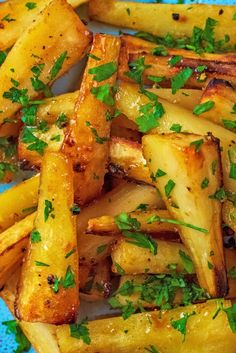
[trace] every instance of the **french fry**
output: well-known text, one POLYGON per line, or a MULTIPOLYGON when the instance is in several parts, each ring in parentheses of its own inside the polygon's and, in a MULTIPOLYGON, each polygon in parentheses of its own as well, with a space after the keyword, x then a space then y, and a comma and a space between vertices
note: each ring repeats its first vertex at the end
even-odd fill
POLYGON ((89 268, 89 271, 86 271, 87 267, 86 266, 80 267, 80 272, 85 268, 85 277, 82 284, 80 280, 80 292, 81 298, 87 301, 92 302, 102 300, 110 296, 111 290, 110 262, 107 258, 98 263, 97 265, 89 268))
POLYGON ((27 247, 28 243, 28 237, 32 230, 34 226, 34 222, 36 214, 37 213, 33 213, 15 224, 1 233, 0 238, 0 287, 1 289, 10 276, 19 265, 21 262, 27 247))
MULTIPOLYGON (((174 224, 158 222, 150 223, 147 222, 151 217, 156 216, 163 218, 171 218, 170 213, 166 210, 149 210, 144 212, 142 211, 135 211, 128 214, 133 218, 137 219, 140 224, 140 231, 151 234, 175 233, 177 234, 179 230, 174 224)), ((108 216, 103 216, 95 218, 89 220, 87 230, 88 233, 105 234, 120 234, 120 231, 117 225, 116 225, 114 217, 108 216)))
POLYGON ((214 102, 214 107, 200 115, 202 117, 210 120, 215 123, 225 127, 234 131, 236 130, 230 127, 230 122, 235 122, 235 117, 233 113, 233 107, 235 103, 236 99, 236 92, 229 82, 222 80, 216 79, 212 79, 209 83, 203 92, 201 99, 200 98, 200 103, 204 103, 208 101, 214 102))
MULTIPOLYGON (((96 352, 105 353, 136 353, 140 352, 145 353, 151 346, 162 353, 172 353, 176 352, 187 353, 199 353, 220 352, 225 353, 234 352, 235 348, 236 338, 235 334, 231 331, 226 314, 222 309, 215 320, 213 318, 216 311, 219 307, 218 301, 209 301, 205 303, 187 306, 165 311, 156 311, 134 314, 124 321, 122 317, 116 317, 92 321, 87 326, 91 343, 88 345, 81 339, 71 337, 69 325, 65 325, 57 328, 57 336, 61 353, 92 353, 96 352), (186 332, 185 336, 172 326, 176 321, 187 317, 186 332)), ((230 301, 222 300, 222 304, 224 308, 228 308, 232 305, 230 301)))
MULTIPOLYGON (((32 323, 24 321, 20 321, 19 324, 24 333, 27 337, 31 343, 37 353, 60 353, 56 337, 56 326, 40 323, 32 323)), ((20 266, 16 272, 10 277, 2 290, 1 289, 0 295, 7 305, 13 316, 14 314, 14 306, 16 294, 16 289, 18 281, 20 274, 20 266)))
POLYGON ((119 78, 131 82, 134 81, 125 74, 129 71, 129 64, 143 57, 145 61, 145 65, 149 65, 144 71, 143 77, 144 83, 154 85, 153 81, 148 78, 151 76, 157 76, 166 78, 159 84, 170 86, 170 79, 182 71, 183 68, 189 67, 193 69, 193 72, 191 76, 185 84, 185 87, 198 88, 205 86, 207 80, 214 78, 224 79, 236 84, 236 77, 235 73, 236 61, 234 53, 214 54, 205 53, 200 56, 194 52, 183 49, 175 49, 169 48, 167 56, 157 55, 153 55, 152 52, 156 47, 157 45, 136 37, 128 35, 124 35, 121 37, 122 43, 119 61, 119 78), (180 55, 182 59, 178 63, 173 66, 170 66, 169 60, 177 55, 180 55), (198 73, 197 68, 202 65, 206 66, 204 72, 198 73))
POLYGON ((174 219, 183 224, 179 226, 181 239, 190 253, 195 266, 200 286, 205 289, 213 297, 220 297, 226 295, 227 291, 227 282, 225 268, 223 249, 221 219, 221 203, 212 196, 222 187, 221 176, 221 165, 218 142, 211 137, 202 138, 197 135, 173 134, 163 136, 159 135, 144 136, 143 141, 144 156, 148 162, 150 170, 155 174, 158 169, 165 171, 166 174, 156 179, 156 185, 160 191, 167 208, 174 219), (211 165, 213 161, 216 161, 217 167, 213 174, 211 165), (207 180, 207 187, 202 185, 204 180, 207 180), (196 143, 200 141, 201 146, 196 147, 196 143), (169 158, 162 158, 165 153, 169 158), (181 169, 181 177, 178 171, 181 169))
POLYGON ((22 320, 33 322, 43 322, 53 324, 57 324, 68 323, 74 321, 76 317, 79 303, 78 298, 78 265, 77 244, 75 222, 75 218, 70 210, 73 204, 73 176, 72 167, 68 159, 61 154, 55 153, 47 153, 44 158, 42 168, 39 201, 37 214, 35 222, 35 230, 37 232, 37 241, 31 240, 23 267, 16 300, 16 316, 22 320), (33 299, 37 297, 37 302, 33 299))
MULTIPOLYGON (((182 126, 182 131, 201 135, 205 135, 209 132, 219 139, 223 149, 222 154, 222 160, 224 183, 225 189, 232 192, 236 192, 236 181, 229 177, 230 167, 230 162, 228 154, 229 148, 234 150, 235 140, 235 134, 207 120, 200 117, 196 117, 192 113, 185 109, 177 106, 161 99, 159 99, 165 109, 165 113, 159 121, 159 126, 156 128, 151 130, 151 133, 170 133, 173 124, 178 124, 182 126)), ((139 93, 139 87, 135 85, 131 85, 124 83, 119 86, 119 88, 116 97, 116 102, 117 108, 131 120, 135 122, 137 118, 140 114, 139 110, 142 105, 146 104, 150 101, 139 93), (137 102, 137 104, 133 104, 133 102, 137 102)))
POLYGON ((184 269, 184 265, 181 259, 179 252, 182 251, 188 255, 188 252, 183 244, 173 242, 169 242, 161 240, 155 240, 158 246, 157 255, 152 254, 149 249, 142 248, 135 245, 129 242, 122 238, 115 245, 111 254, 113 264, 112 267, 112 271, 117 274, 118 274, 117 266, 114 264, 119 264, 124 271, 126 275, 133 274, 138 274, 149 273, 156 274, 171 273, 171 268, 168 266, 175 263, 177 266, 176 270, 181 273, 184 269))
POLYGON ((38 199, 39 179, 39 175, 37 175, 25 181, 24 181, 17 185, 0 194, 0 206, 1 204, 0 213, 0 233, 2 232, 15 223, 23 218, 28 214, 32 213, 37 207, 38 199))
POLYGON ((73 166, 75 173, 74 179, 75 191, 75 198, 80 204, 84 204, 90 201, 100 194, 104 182, 104 178, 108 154, 108 145, 107 141, 110 135, 110 123, 106 118, 106 113, 112 114, 111 103, 107 104, 97 99, 91 91, 108 84, 109 90, 113 86, 116 80, 116 71, 108 78, 99 82, 95 80, 90 71, 102 65, 108 64, 112 62, 114 66, 117 66, 120 44, 120 39, 109 35, 96 34, 93 43, 90 55, 94 55, 101 60, 96 60, 92 57, 89 58, 76 104, 76 113, 74 118, 70 122, 63 148, 63 152, 73 161, 73 166))
POLYGON ((31 80, 34 75, 31 69, 37 65, 41 65, 40 80, 45 84, 50 84, 57 78, 63 74, 74 64, 85 55, 87 49, 90 43, 91 35, 72 8, 65 0, 52 0, 38 16, 36 20, 22 35, 9 53, 0 70, 1 83, 0 88, 0 104, 2 111, 0 119, 0 125, 2 125, 5 118, 11 117, 21 106, 20 102, 26 104, 27 100, 35 98, 39 95, 39 92, 34 90, 31 80), (12 94, 17 91, 18 98, 12 94), (11 83, 15 82, 17 88, 11 83), (60 20, 63 15, 63 21, 60 20))
POLYGON ((78 216, 78 233, 79 235, 86 231, 89 219, 101 216, 105 214, 109 216, 114 216, 123 212, 131 212, 135 210, 141 203, 148 204, 150 207, 163 208, 164 206, 163 202, 158 194, 154 188, 148 185, 139 185, 125 182, 99 198, 88 206, 84 208, 78 216))
MULTIPOLYGON (((9 0, 4 2, 0 3, 0 21, 1 29, 0 50, 10 49, 15 43, 20 36, 35 20, 42 10, 49 4, 50 0, 37 0, 36 5, 31 8, 29 4, 27 7, 26 3, 16 0, 9 0), (9 15, 11 20, 9 22, 3 19, 9 15)), ((67 2, 75 8, 79 6, 87 0, 70 0, 67 2)))
POLYGON ((165 4, 151 4, 112 0, 89 0, 89 14, 90 18, 98 21, 107 23, 121 27, 130 28, 151 33, 158 36, 165 36, 167 32, 175 37, 191 37, 193 28, 195 26, 203 28, 208 17, 219 21, 218 25, 215 29, 215 33, 216 39, 222 39, 227 33, 230 37, 231 43, 236 43, 236 35, 232 25, 232 14, 235 10, 234 6, 220 6, 201 4, 193 4, 190 9, 188 4, 183 5, 165 4), (178 20, 175 20, 173 14, 178 14, 178 20))

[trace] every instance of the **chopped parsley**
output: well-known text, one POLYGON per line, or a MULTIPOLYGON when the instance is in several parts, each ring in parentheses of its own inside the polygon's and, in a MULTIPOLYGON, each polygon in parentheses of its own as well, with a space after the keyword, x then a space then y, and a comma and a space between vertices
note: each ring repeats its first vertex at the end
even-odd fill
POLYGON ((170 178, 165 186, 165 194, 167 198, 169 198, 171 193, 174 188, 176 184, 175 183, 172 179, 171 180, 170 178))
POLYGON ((88 121, 86 121, 86 126, 90 127, 90 129, 94 136, 97 143, 102 144, 103 144, 109 140, 107 137, 101 137, 99 136, 97 131, 96 128, 92 127, 91 128, 91 123, 88 121))
POLYGON ((229 269, 227 273, 228 277, 228 278, 232 279, 236 279, 236 267, 233 266, 233 267, 229 269))
POLYGON ((166 79, 164 76, 155 76, 149 75, 151 76, 147 76, 148 79, 156 83, 160 83, 166 79))
POLYGON ((32 10, 36 8, 37 7, 37 3, 33 2, 28 2, 24 5, 29 9, 27 10, 32 10))
POLYGON ((200 104, 194 107, 193 112, 194 114, 198 116, 205 112, 206 112, 210 110, 215 106, 215 102, 213 101, 207 101, 205 102, 200 104))
POLYGON ((50 215, 52 217, 50 218, 55 218, 55 214, 53 214, 54 210, 52 202, 49 200, 45 200, 44 216, 44 221, 46 222, 48 219, 50 215))
POLYGON ((208 261, 208 267, 211 271, 214 267, 212 263, 208 261))
POLYGON ((194 312, 190 314, 186 313, 183 314, 183 317, 177 320, 171 320, 171 325, 174 329, 178 330, 184 337, 184 339, 185 341, 186 331, 187 322, 189 318, 190 317, 196 314, 196 312, 194 312))
POLYGON ((11 320, 7 321, 1 322, 3 323, 1 324, 7 327, 6 332, 7 334, 11 334, 15 335, 15 339, 17 346, 15 350, 14 349, 14 353, 20 353, 27 352, 30 350, 31 346, 31 344, 27 338, 24 334, 19 324, 16 320, 11 320))
POLYGON ((76 252, 76 248, 75 247, 71 249, 65 256, 66 259, 70 257, 70 256, 76 252))
POLYGON ((190 144, 190 146, 194 146, 195 147, 195 151, 198 152, 200 151, 202 144, 203 146, 204 140, 202 139, 198 139, 200 140, 192 141, 190 144))
POLYGON ((0 181, 3 180, 7 172, 16 173, 18 169, 19 168, 15 165, 7 162, 0 162, 0 181))
POLYGON ((73 288, 75 285, 75 277, 73 272, 70 265, 69 267, 68 265, 66 272, 65 277, 59 278, 56 276, 52 276, 52 283, 49 284, 53 284, 52 287, 52 291, 53 289, 54 293, 58 293, 61 285, 64 289, 73 288))
POLYGON ((7 56, 7 53, 5 51, 1 51, 0 49, 0 66, 3 64, 7 56))
POLYGON ((180 124, 176 123, 174 124, 170 127, 170 130, 176 132, 176 133, 180 133, 182 129, 182 126, 180 124))
POLYGON ((70 211, 71 211, 73 215, 77 215, 80 214, 81 210, 79 206, 77 204, 73 204, 71 208, 70 207, 70 211))
POLYGON ((96 252, 98 255, 104 252, 107 248, 107 244, 103 244, 105 245, 101 245, 97 247, 96 252))
POLYGON ((194 272, 194 266, 192 260, 189 256, 189 255, 184 252, 185 251, 179 250, 179 254, 182 262, 187 273, 189 274, 193 274, 194 272))
POLYGON ((204 178, 202 182, 201 183, 201 188, 204 189, 208 187, 209 183, 209 179, 208 178, 204 178))
POLYGON ((113 90, 109 83, 107 83, 103 85, 98 87, 94 87, 91 89, 91 93, 100 101, 110 106, 113 106, 115 102, 114 101, 113 94, 113 90))
POLYGON ((28 105, 29 101, 28 90, 26 89, 19 89, 15 87, 12 87, 9 89, 10 90, 3 93, 3 98, 11 100, 14 103, 18 103, 22 105, 23 107, 28 105))
POLYGON ((142 82, 142 77, 145 70, 146 69, 151 67, 151 65, 146 65, 145 62, 145 57, 141 57, 136 60, 132 62, 129 63, 129 65, 130 71, 126 72, 125 75, 129 77, 129 78, 133 80, 137 83, 141 84, 142 82))
POLYGON ((136 310, 134 306, 131 301, 127 301, 127 304, 123 306, 122 307, 122 316, 124 320, 128 319, 131 315, 135 313, 136 310))
POLYGON ((225 308, 222 310, 226 313, 229 324, 231 329, 233 333, 236 333, 236 304, 234 303, 231 307, 227 308, 225 308))
POLYGON ((93 80, 99 82, 103 81, 111 77, 117 70, 117 65, 113 62, 111 62, 89 69, 88 73, 94 75, 93 80))
POLYGON ((51 266, 43 262, 39 261, 35 261, 35 265, 41 267, 49 267, 51 266))
POLYGON ((222 121, 224 125, 224 127, 228 129, 232 129, 235 130, 236 128, 236 120, 225 120, 223 119, 222 121))
POLYGON ((165 175, 166 175, 166 173, 160 169, 158 167, 158 169, 155 174, 153 173, 152 172, 150 176, 152 180, 153 181, 155 181, 153 182, 157 181, 157 179, 165 175))
POLYGON ((147 223, 158 222, 174 224, 185 227, 193 229, 203 233, 208 233, 208 230, 207 230, 203 228, 198 227, 192 224, 187 223, 185 222, 172 219, 164 218, 160 217, 157 215, 150 217, 147 221, 147 223))
POLYGON ((41 235, 39 231, 37 230, 33 230, 31 233, 31 242, 33 243, 37 243, 41 241, 41 235))
POLYGON ((125 270, 116 262, 115 261, 114 265, 116 269, 118 274, 122 276, 125 275, 125 270))
POLYGON ((149 249, 152 254, 156 255, 157 253, 157 243, 149 236, 143 233, 139 232, 140 227, 141 225, 139 221, 135 218, 130 217, 128 214, 123 212, 119 215, 115 217, 115 222, 119 229, 120 230, 121 230, 123 235, 127 238, 127 242, 128 242, 137 246, 143 248, 149 249))
POLYGON ((41 140, 34 135, 33 133, 35 130, 36 129, 32 128, 25 126, 22 131, 21 135, 21 139, 23 143, 29 144, 27 147, 28 150, 37 152, 41 155, 43 155, 46 147, 48 146, 48 144, 42 140, 41 140))
POLYGON ((174 76, 173 78, 172 76, 171 82, 172 94, 175 94, 180 88, 184 87, 185 83, 188 81, 191 76, 193 72, 193 71, 191 68, 187 67, 185 68, 174 76))
POLYGON ((168 62, 168 65, 172 67, 174 66, 181 61, 183 57, 180 55, 175 55, 177 56, 173 56, 168 62))
POLYGON ((101 61, 101 58, 100 58, 95 55, 90 53, 89 55, 88 53, 88 57, 97 61, 101 61))
POLYGON ((67 116, 63 113, 61 113, 58 117, 55 123, 56 126, 60 129, 64 128, 68 123, 69 120, 68 120, 67 116))
POLYGON ((223 187, 215 191, 215 193, 209 196, 210 199, 214 199, 220 201, 220 202, 224 202, 227 198, 226 192, 225 191, 223 187))
POLYGON ((7 23, 12 22, 17 20, 15 19, 10 17, 10 14, 8 14, 4 16, 1 20, 2 21, 9 22, 7 23))
POLYGON ((139 204, 136 208, 136 210, 139 210, 145 212, 143 211, 147 211, 148 207, 148 204, 140 203, 142 204, 139 204))
POLYGON ((231 114, 236 114, 236 103, 235 103, 232 108, 231 114))
POLYGON ((70 333, 71 337, 77 338, 78 339, 82 339, 84 343, 88 345, 91 343, 91 339, 89 334, 89 330, 87 326, 88 322, 85 320, 81 322, 76 324, 70 324, 70 333))
POLYGON ((145 348, 146 351, 152 353, 159 353, 159 352, 156 348, 155 346, 151 345, 150 346, 145 348))
POLYGON ((236 21, 236 12, 235 12, 232 17, 232 20, 236 21))
POLYGON ((50 75, 48 79, 51 81, 55 79, 59 72, 62 68, 63 64, 66 59, 68 59, 68 55, 67 51, 65 51, 57 58, 52 67, 50 71, 50 75))
POLYGON ((159 47, 155 47, 152 51, 152 54, 158 56, 168 56, 168 52, 165 46, 157 46, 159 47))

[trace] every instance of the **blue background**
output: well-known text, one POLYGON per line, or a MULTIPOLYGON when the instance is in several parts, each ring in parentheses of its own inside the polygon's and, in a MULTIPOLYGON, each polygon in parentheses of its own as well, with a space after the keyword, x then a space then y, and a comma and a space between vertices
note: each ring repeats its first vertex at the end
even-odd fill
MULTIPOLYGON (((5 330, 6 332, 6 327, 1 324, 1 322, 5 321, 10 320, 13 318, 12 317, 5 305, 3 301, 0 298, 0 353, 13 353, 16 346, 15 342, 14 337, 10 335, 6 335, 5 330)), ((213 4, 232 5, 236 5, 236 0, 226 1, 228 0, 215 0, 207 1, 209 0, 196 1, 186 0, 185 3, 191 3, 189 4, 198 3, 209 3, 213 4)), ((0 192, 4 191, 7 188, 11 186, 11 185, 5 186, 7 185, 0 185, 0 192)), ((137 0, 135 1, 144 2, 155 2, 157 1, 141 0, 137 0)), ((166 0, 165 3, 176 3, 176 1, 166 0)), ((30 353, 34 353, 33 348, 32 350, 31 348, 30 353)))

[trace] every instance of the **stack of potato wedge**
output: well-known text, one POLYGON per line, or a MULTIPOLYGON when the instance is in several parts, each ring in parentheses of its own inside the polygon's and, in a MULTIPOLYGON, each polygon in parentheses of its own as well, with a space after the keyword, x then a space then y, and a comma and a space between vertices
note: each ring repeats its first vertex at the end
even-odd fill
MULTIPOLYGON (((18 332, 25 335, 37 353, 207 353, 211 352, 236 353, 236 71, 236 6, 200 5, 173 5, 110 0, 39 0, 25 3, 20 0, 9 0, 0 4, 0 183, 18 182, 0 195, 0 295, 14 316, 18 332), (85 66, 74 91, 54 96, 53 83, 79 62, 85 66), (89 20, 139 31, 133 34, 111 35, 91 32, 90 25, 81 19, 75 9, 82 4, 89 20)), ((17 348, 28 351, 30 345, 17 348)))

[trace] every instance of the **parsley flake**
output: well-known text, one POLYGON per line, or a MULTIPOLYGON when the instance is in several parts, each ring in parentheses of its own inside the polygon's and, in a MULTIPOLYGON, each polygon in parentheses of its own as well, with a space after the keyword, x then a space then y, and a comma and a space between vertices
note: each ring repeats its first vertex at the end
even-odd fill
POLYGON ((198 116, 205 112, 209 111, 210 110, 215 106, 215 102, 213 101, 207 101, 205 102, 200 104, 195 107, 194 106, 193 113, 198 116))
POLYGON ((78 339, 82 339, 84 343, 88 345, 91 343, 91 339, 89 334, 89 330, 87 326, 87 321, 85 320, 77 324, 70 324, 70 333, 71 337, 77 338, 78 339))
POLYGON ((142 83, 142 77, 145 70, 146 69, 151 67, 151 65, 146 65, 145 62, 145 57, 141 57, 136 60, 130 63, 129 64, 130 71, 126 72, 125 75, 129 77, 131 79, 140 84, 142 83))
POLYGON ((107 83, 103 85, 98 87, 94 87, 91 89, 91 93, 100 101, 110 106, 113 106, 115 102, 114 101, 112 90, 112 87, 110 86, 111 85, 107 83))
POLYGON ((34 229, 31 233, 31 242, 33 243, 37 243, 41 241, 41 235, 39 231, 35 230, 34 229))
POLYGON ((111 62, 89 69, 88 73, 94 75, 93 80, 99 82, 103 81, 111 77, 117 70, 117 65, 113 62, 111 62))
POLYGON ((180 55, 175 55, 177 56, 173 56, 168 62, 168 65, 171 67, 175 66, 175 65, 181 61, 183 57, 180 55))
POLYGON ((51 201, 49 200, 45 200, 44 216, 44 221, 45 223, 48 219, 50 215, 52 217, 50 218, 55 218, 55 215, 53 213, 54 209, 51 201))
POLYGON ((185 341, 186 331, 187 322, 189 318, 197 313, 194 312, 190 314, 185 313, 184 312, 183 317, 178 320, 172 320, 171 322, 171 326, 175 329, 179 331, 184 337, 184 339, 185 341))
POLYGON ((7 321, 1 322, 3 323, 1 324, 7 327, 6 332, 7 334, 11 334, 10 333, 15 335, 15 339, 17 346, 15 350, 14 349, 14 353, 20 353, 27 352, 30 350, 31 346, 31 344, 27 338, 24 334, 19 324, 16 320, 11 320, 7 321))
POLYGON ((176 185, 174 181, 170 179, 165 186, 165 194, 167 198, 169 198, 171 193, 175 186, 176 185))
POLYGON ((202 182, 201 183, 201 188, 204 189, 208 187, 209 183, 209 179, 208 178, 204 178, 202 182))
POLYGON ((50 79, 50 81, 55 79, 57 75, 62 68, 63 64, 66 59, 68 59, 68 55, 67 51, 65 51, 57 58, 52 67, 50 71, 49 81, 50 79))
POLYGON ((192 274, 194 273, 194 266, 192 260, 184 251, 180 250, 179 249, 179 254, 185 269, 187 273, 192 274))
POLYGON ((170 130, 176 132, 176 133, 180 133, 182 129, 182 126, 180 124, 176 123, 174 124, 170 127, 170 130))
POLYGON ((203 146, 204 140, 202 139, 198 139, 200 140, 192 141, 190 144, 190 146, 194 146, 195 147, 195 151, 198 152, 200 151, 202 144, 203 146))
POLYGON ((180 88, 184 87, 185 83, 188 81, 191 76, 193 72, 193 71, 191 68, 187 67, 175 75, 171 80, 172 95, 173 94, 175 94, 180 88))
POLYGON ((33 2, 28 2, 24 5, 29 9, 27 10, 32 10, 36 8, 37 7, 37 3, 33 2))

